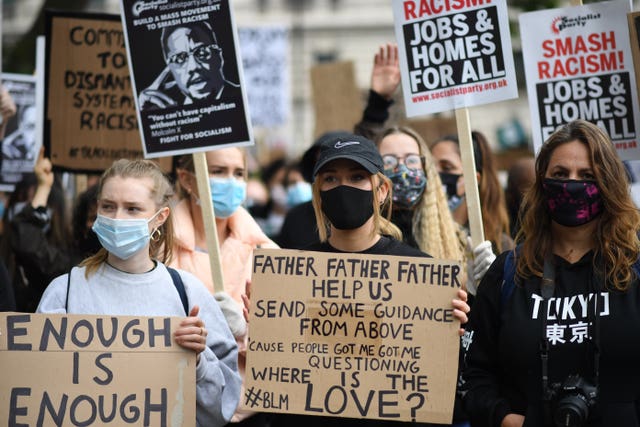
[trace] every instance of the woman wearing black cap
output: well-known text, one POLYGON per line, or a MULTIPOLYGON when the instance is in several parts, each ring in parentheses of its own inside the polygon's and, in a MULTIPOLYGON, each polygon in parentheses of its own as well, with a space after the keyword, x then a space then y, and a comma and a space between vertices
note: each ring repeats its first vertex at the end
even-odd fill
MULTIPOLYGON (((419 257, 431 256, 402 242, 401 232, 389 219, 391 203, 391 182, 383 173, 383 161, 374 143, 364 137, 355 135, 342 135, 325 140, 320 145, 318 159, 314 168, 313 202, 319 233, 320 241, 305 248, 307 250, 327 252, 338 252, 419 257)), ((397 422, 300 415, 285 415, 279 414, 272 422, 272 427, 292 426, 321 427, 336 425, 349 427, 362 426, 382 426, 401 425, 397 422)), ((469 307, 466 302, 467 296, 465 291, 459 290, 457 299, 453 300, 454 315, 462 324, 466 323, 469 307)))

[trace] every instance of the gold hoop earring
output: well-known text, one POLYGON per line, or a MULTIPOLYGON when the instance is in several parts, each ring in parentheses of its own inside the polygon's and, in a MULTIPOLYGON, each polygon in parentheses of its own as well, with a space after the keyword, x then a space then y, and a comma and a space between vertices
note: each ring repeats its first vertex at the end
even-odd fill
POLYGON ((157 242, 159 241, 162 234, 161 230, 158 228, 157 228, 151 233, 150 238, 150 240, 154 241, 152 242, 157 242))

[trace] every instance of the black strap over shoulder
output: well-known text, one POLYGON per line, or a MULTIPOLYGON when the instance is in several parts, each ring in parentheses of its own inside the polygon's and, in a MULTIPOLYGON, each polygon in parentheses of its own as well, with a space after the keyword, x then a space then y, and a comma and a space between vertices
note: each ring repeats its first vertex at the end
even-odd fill
MULTIPOLYGON (((172 268, 168 267, 167 268, 172 278, 173 283, 180 297, 186 317, 189 315, 188 305, 188 301, 184 284, 178 271, 172 268)), ((70 289, 71 277, 71 271, 69 271, 68 276, 66 296, 65 303, 65 312, 69 313, 68 312, 68 306, 70 289)))
POLYGON ((519 254, 521 249, 521 245, 517 245, 515 249, 507 253, 503 269, 503 281, 501 287, 501 294, 500 305, 502 310, 506 305, 508 300, 512 294, 516 284, 515 282, 516 268, 516 258, 519 254))
POLYGON ((73 270, 70 270, 68 274, 67 288, 66 292, 65 307, 65 312, 68 313, 68 307, 69 297, 70 287, 71 279, 70 281, 71 275, 71 271, 73 270))
POLYGON ((178 271, 175 269, 167 267, 167 269, 171 276, 175 287, 180 297, 186 316, 190 315, 189 314, 188 305, 188 301, 184 284, 178 271))

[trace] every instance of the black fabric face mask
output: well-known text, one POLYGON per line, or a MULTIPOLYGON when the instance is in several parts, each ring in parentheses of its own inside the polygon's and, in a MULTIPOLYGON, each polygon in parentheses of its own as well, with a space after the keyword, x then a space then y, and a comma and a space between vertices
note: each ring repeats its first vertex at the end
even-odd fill
POLYGON ((586 180, 562 180, 546 178, 543 182, 543 187, 547 201, 547 207, 552 219, 558 223, 565 226, 573 227, 585 224, 596 218, 603 210, 603 204, 598 186, 594 181, 586 180))
POLYGON ((440 172, 439 175, 442 183, 445 188, 446 194, 449 199, 457 195, 457 185, 459 178, 463 175, 440 172))
POLYGON ((334 227, 340 230, 348 230, 355 229, 363 225, 373 214, 373 190, 363 190, 346 185, 342 185, 327 191, 320 191, 323 212, 334 227))

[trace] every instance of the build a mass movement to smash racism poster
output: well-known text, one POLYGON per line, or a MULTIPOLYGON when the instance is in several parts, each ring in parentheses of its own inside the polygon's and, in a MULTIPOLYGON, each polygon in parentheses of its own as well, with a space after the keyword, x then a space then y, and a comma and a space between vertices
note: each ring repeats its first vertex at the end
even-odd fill
POLYGON ((147 158, 210 150, 214 147, 251 144, 252 138, 234 21, 228 0, 148 1, 121 0, 121 8, 135 96, 144 151, 147 158))
POLYGON ((638 132, 638 101, 627 19, 629 1, 615 1, 558 9, 553 9, 522 14, 520 18, 520 28, 531 116, 533 141, 537 152, 542 144, 558 126, 576 119, 585 119, 606 130, 615 145, 621 159, 626 160, 640 159, 638 132))

